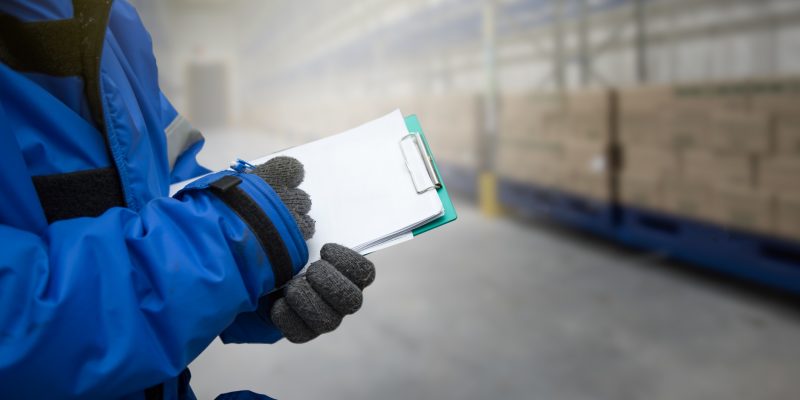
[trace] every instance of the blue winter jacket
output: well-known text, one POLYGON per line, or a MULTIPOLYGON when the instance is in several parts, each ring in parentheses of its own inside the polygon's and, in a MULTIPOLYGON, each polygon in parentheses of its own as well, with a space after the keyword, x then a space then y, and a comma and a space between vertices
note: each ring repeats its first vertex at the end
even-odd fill
POLYGON ((123 0, 0 0, 0 243, 0 399, 96 399, 193 398, 184 368, 219 335, 226 342, 275 342, 281 335, 265 315, 263 295, 300 270, 308 258, 307 248, 292 217, 271 188, 255 176, 228 171, 207 176, 170 199, 168 185, 208 172, 194 161, 203 139, 173 108, 160 91, 150 38, 132 6, 123 0))

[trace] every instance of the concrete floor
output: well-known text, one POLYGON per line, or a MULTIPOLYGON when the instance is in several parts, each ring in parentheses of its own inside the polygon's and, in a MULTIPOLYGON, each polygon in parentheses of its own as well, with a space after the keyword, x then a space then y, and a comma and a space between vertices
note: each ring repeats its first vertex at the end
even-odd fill
MULTIPOLYGON (((201 399, 211 399, 222 392, 247 388, 284 399, 555 399, 564 400, 787 399, 800 397, 800 314, 797 302, 784 299, 667 261, 657 256, 633 252, 550 224, 483 218, 469 202, 457 200, 460 220, 402 245, 369 256, 378 266, 376 282, 366 291, 364 308, 354 316, 348 317, 337 331, 300 346, 283 341, 271 346, 214 344, 192 364, 194 390, 201 399)), ((217 150, 204 160, 218 167, 247 137, 211 136, 208 144, 217 150)))

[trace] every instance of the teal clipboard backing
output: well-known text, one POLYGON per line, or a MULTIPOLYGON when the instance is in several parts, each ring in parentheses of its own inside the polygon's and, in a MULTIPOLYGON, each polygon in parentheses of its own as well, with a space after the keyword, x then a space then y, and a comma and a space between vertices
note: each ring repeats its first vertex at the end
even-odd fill
POLYGON ((421 234, 444 225, 457 219, 457 213, 440 173, 435 159, 416 115, 409 115, 404 118, 406 126, 409 132, 419 134, 425 146, 427 152, 431 159, 435 171, 441 183, 441 188, 437 189, 437 193, 441 200, 444 210, 444 214, 440 217, 432 221, 427 224, 417 228, 412 231, 413 235, 417 236, 421 234))

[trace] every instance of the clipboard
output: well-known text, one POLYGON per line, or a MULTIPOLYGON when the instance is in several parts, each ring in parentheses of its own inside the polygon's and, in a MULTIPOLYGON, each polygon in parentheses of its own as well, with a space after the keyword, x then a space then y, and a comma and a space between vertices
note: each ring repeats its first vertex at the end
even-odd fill
POLYGON ((311 208, 310 217, 318 221, 315 236, 307 241, 309 248, 309 262, 315 261, 322 246, 329 242, 339 243, 365 255, 399 244, 455 220, 458 216, 444 184, 427 140, 417 117, 413 115, 404 117, 398 109, 386 115, 346 131, 274 153, 249 163, 260 164, 275 156, 289 156, 300 160, 306 168, 306 180, 299 186, 314 198, 326 199, 311 208))
POLYGON ((449 223, 457 219, 457 212, 453 204, 444 182, 441 176, 437 165, 417 116, 412 114, 403 118, 410 135, 418 137, 417 143, 425 147, 419 150, 424 151, 424 157, 426 164, 430 166, 429 172, 432 180, 436 186, 434 187, 442 203, 444 214, 436 219, 411 231, 414 237, 449 223))

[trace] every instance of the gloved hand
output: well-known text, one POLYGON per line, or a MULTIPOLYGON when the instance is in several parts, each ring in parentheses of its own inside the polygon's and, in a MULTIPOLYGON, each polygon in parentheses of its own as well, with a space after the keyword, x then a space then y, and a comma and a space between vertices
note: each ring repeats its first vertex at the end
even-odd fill
POLYGON ((324 333, 332 331, 338 327, 345 315, 353 314, 362 306, 362 290, 374 281, 375 271, 373 263, 358 253, 341 245, 329 243, 323 246, 321 253, 322 259, 311 264, 304 276, 298 276, 291 280, 285 289, 284 296, 275 302, 270 312, 271 319, 288 340, 294 343, 303 343, 311 340, 324 333))
POLYGON ((308 215, 312 204, 310 197, 306 192, 298 188, 304 178, 304 169, 302 164, 296 159, 284 156, 279 156, 255 167, 251 172, 261 178, 269 184, 292 214, 305 240, 311 239, 315 232, 315 221, 308 215))
MULTIPOLYGON (((294 343, 303 343, 311 340, 324 333, 332 331, 338 327, 345 315, 353 314, 360 308, 363 300, 362 290, 372 283, 375 277, 374 264, 355 251, 337 244, 328 243, 321 250, 321 260, 312 263, 305 274, 294 277, 286 286, 281 297, 274 302, 270 311, 270 318, 287 339, 294 343)), ((311 239, 315 231, 315 222, 308 214, 311 207, 311 201, 309 195, 298 187, 304 178, 303 164, 294 158, 281 156, 270 160, 254 168, 251 172, 265 180, 275 191, 294 216, 305 239, 311 239)))

